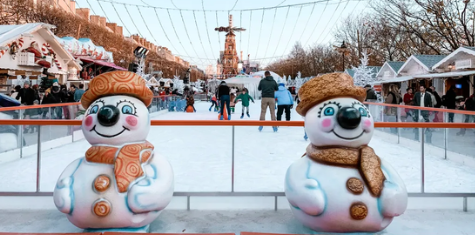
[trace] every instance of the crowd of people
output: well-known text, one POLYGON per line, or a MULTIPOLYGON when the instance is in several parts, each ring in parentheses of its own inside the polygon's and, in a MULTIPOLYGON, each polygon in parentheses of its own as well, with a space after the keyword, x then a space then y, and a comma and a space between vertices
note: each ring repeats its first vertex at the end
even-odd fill
MULTIPOLYGON (((441 97, 434 86, 427 87, 423 85, 416 87, 410 87, 406 89, 406 93, 402 96, 398 86, 394 84, 391 84, 383 103, 394 105, 404 105, 408 107, 398 112, 398 107, 385 107, 384 113, 387 121, 394 122, 400 121, 413 122, 440 122, 444 121, 441 117, 442 112, 431 110, 412 109, 408 106, 414 106, 426 108, 443 108, 455 110, 456 109, 471 111, 475 111, 475 99, 474 94, 463 100, 457 99, 457 93, 456 88, 454 85, 441 97), (404 120, 398 120, 399 117, 404 120)), ((377 98, 375 93, 371 86, 367 84, 366 88, 367 92, 367 102, 377 98)), ((426 138, 428 143, 431 143, 432 133, 434 131, 428 128, 425 131, 426 138)), ((472 115, 464 115, 464 122, 475 122, 475 117, 472 115)), ((447 119, 448 122, 454 122, 454 113, 448 112, 447 119)), ((466 130, 467 129, 461 129, 456 135, 464 135, 466 130)), ((419 139, 419 134, 417 129, 414 129, 415 139, 419 139)), ((397 133, 397 129, 392 127, 390 132, 397 133)))
MULTIPOLYGON (((79 102, 84 92, 84 85, 80 83, 79 88, 72 84, 68 89, 66 85, 61 85, 56 82, 51 87, 44 90, 44 93, 40 92, 39 86, 37 85, 30 86, 30 82, 24 82, 23 87, 19 85, 16 85, 9 96, 19 101, 23 105, 29 106, 41 104, 44 105, 49 104, 70 103, 79 102)), ((79 107, 66 105, 61 107, 36 108, 26 109, 23 113, 23 118, 28 119, 39 118, 44 119, 48 118, 53 119, 75 119, 79 107)), ((24 132, 32 132, 36 131, 35 127, 25 127, 24 132)))
MULTIPOLYGON (((275 80, 271 75, 269 71, 265 71, 265 78, 261 80, 258 86, 258 89, 261 93, 261 107, 260 120, 264 120, 268 109, 270 113, 272 121, 281 121, 285 111, 285 119, 290 122, 291 116, 291 109, 293 109, 294 99, 290 91, 286 89, 284 83, 277 84, 275 80)), ((221 121, 224 119, 224 106, 228 114, 228 119, 231 120, 231 114, 234 113, 234 106, 236 102, 241 101, 242 103, 242 110, 240 118, 244 118, 245 113, 250 118, 249 109, 250 102, 254 103, 254 99, 249 94, 248 89, 244 88, 241 93, 237 96, 238 88, 230 88, 225 81, 222 81, 211 99, 211 105, 208 111, 212 111, 213 107, 217 110, 219 109, 221 121)), ((273 130, 276 132, 279 128, 277 126, 273 126, 273 130)), ((263 126, 260 126, 258 131, 262 131, 263 126)))

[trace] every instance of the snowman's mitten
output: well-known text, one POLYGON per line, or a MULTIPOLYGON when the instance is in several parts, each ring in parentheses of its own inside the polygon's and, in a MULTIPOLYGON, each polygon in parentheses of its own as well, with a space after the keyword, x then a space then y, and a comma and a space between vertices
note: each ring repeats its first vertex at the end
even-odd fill
POLYGON ((324 193, 317 180, 313 179, 307 177, 304 172, 299 171, 299 168, 309 163, 303 159, 297 162, 288 169, 286 176, 285 194, 289 202, 292 206, 301 210, 307 214, 316 216, 321 214, 324 210, 326 202, 326 199, 324 193))
POLYGON ((291 205, 300 209, 307 214, 316 216, 321 214, 324 210, 326 201, 325 200, 324 194, 317 181, 312 179, 307 179, 304 183, 302 187, 300 187, 299 194, 294 194, 290 193, 291 197, 287 196, 291 205))
POLYGON ((381 204, 381 214, 385 217, 394 217, 403 214, 407 207, 407 190, 403 181, 398 174, 396 170, 383 159, 381 159, 381 164, 383 172, 385 176, 384 186, 379 199, 381 204))
POLYGON ((173 174, 171 166, 163 157, 157 156, 153 156, 151 163, 144 163, 143 166, 145 174, 145 177, 136 183, 129 189, 127 201, 128 203, 128 207, 135 213, 141 213, 153 211, 159 211, 164 209, 168 205, 172 198, 173 194, 173 174))
POLYGON ((57 183, 54 193, 54 201, 55 205, 58 209, 60 211, 63 213, 68 214, 72 212, 72 202, 74 195, 71 189, 73 182, 73 177, 71 176, 59 180, 57 183))
POLYGON ((390 181, 386 180, 384 183, 384 187, 380 197, 381 208, 381 212, 384 217, 394 217, 403 214, 407 207, 407 193, 405 189, 394 183, 390 181))
POLYGON ((53 195, 53 200, 58 210, 66 214, 72 214, 74 207, 74 201, 75 193, 73 188, 74 184, 76 170, 80 167, 84 159, 80 158, 74 161, 67 166, 60 176, 60 177, 56 184, 53 195))

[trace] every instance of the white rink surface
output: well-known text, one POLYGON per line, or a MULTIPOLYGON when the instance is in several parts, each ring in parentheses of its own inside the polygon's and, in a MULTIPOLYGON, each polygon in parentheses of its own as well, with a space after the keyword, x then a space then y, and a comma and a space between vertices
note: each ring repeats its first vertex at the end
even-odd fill
MULTIPOLYGON (((158 126, 151 128, 148 139, 155 147, 155 151, 166 156, 172 165, 175 173, 175 191, 231 191, 232 127, 217 126, 193 127, 176 127, 158 126)), ((292 162, 301 157, 309 143, 303 140, 304 130, 300 127, 281 127, 277 133, 272 132, 272 127, 265 127, 261 133, 256 127, 235 127, 235 191, 283 191, 285 171, 292 162)), ((475 168, 460 163, 425 154, 425 192, 475 192, 475 168)), ((385 159, 395 167, 405 182, 409 192, 421 192, 421 164, 420 149, 413 149, 374 136, 370 144, 380 157, 385 159)), ((75 159, 81 157, 90 146, 85 139, 57 148, 42 151, 40 182, 41 191, 52 192, 57 179, 65 167, 75 159)), ((17 160, 0 164, 0 191, 34 191, 36 184, 36 153, 17 160)), ((208 111, 209 103, 199 102, 195 104, 198 113, 165 113, 154 118, 158 120, 217 120, 217 113, 208 111)), ((250 108, 251 118, 246 117, 242 120, 259 120, 260 104, 257 100, 250 108)), ((239 102, 232 120, 239 120, 241 107, 239 102)), ((303 120, 293 109, 292 120, 303 120)), ((270 119, 269 112, 266 120, 270 119)))

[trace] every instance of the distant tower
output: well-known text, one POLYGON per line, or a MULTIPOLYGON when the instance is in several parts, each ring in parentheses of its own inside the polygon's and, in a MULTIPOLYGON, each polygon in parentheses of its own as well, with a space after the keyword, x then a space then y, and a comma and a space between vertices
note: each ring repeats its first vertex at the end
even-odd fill
POLYGON ((232 15, 229 15, 229 27, 223 27, 215 28, 216 31, 221 32, 226 32, 226 36, 225 43, 224 53, 221 57, 219 62, 222 64, 223 73, 224 75, 233 74, 238 74, 239 72, 238 68, 239 58, 237 54, 235 36, 234 32, 240 31, 244 31, 246 29, 233 27, 232 15))

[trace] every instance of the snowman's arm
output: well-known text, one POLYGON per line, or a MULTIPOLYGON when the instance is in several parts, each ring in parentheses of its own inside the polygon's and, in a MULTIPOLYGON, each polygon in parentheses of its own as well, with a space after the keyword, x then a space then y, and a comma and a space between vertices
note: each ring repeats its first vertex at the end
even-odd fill
POLYGON ((285 193, 289 202, 293 207, 301 210, 310 215, 320 215, 325 210, 326 200, 325 194, 320 185, 317 179, 310 176, 310 172, 313 162, 306 157, 304 157, 291 165, 287 171, 285 181, 285 193))
POLYGON ((391 217, 398 216, 404 213, 407 207, 407 190, 403 181, 395 169, 385 161, 381 158, 381 167, 386 179, 384 183, 384 187, 378 202, 380 205, 380 212, 383 216, 387 217, 391 217))
POLYGON ((142 213, 152 211, 159 211, 164 209, 170 202, 173 196, 174 186, 173 171, 168 161, 163 156, 155 155, 152 151, 152 158, 149 163, 142 164, 145 172, 145 177, 132 186, 128 193, 128 197, 127 200, 130 210, 135 213, 142 213))
POLYGON ((80 166, 85 158, 79 158, 74 161, 68 165, 61 175, 56 184, 53 195, 54 202, 57 208, 62 212, 68 214, 72 214, 74 209, 74 204, 75 196, 73 188, 74 184, 74 175, 76 171, 80 166))

